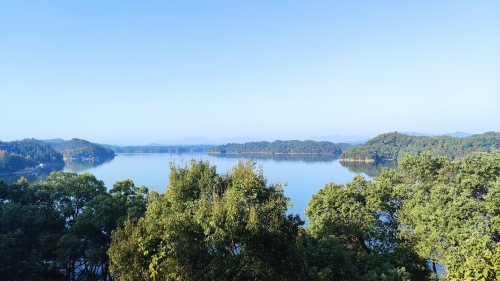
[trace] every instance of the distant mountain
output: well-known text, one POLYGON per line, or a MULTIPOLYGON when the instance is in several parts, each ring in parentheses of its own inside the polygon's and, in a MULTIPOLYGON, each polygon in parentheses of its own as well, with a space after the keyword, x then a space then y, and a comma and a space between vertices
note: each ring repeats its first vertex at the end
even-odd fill
POLYGON ((443 135, 448 136, 457 137, 461 138, 470 136, 473 134, 458 131, 457 132, 451 133, 446 133, 443 135))
POLYGON ((116 153, 202 153, 207 152, 211 148, 215 146, 213 145, 164 145, 153 144, 145 146, 123 146, 103 145, 103 146, 112 150, 116 153))
MULTIPOLYGON (((229 143, 244 143, 248 142, 257 141, 256 139, 246 137, 242 137, 224 138, 214 140, 206 139, 198 137, 186 137, 188 138, 183 138, 172 141, 169 141, 164 144, 159 145, 161 146, 170 145, 179 145, 183 146, 188 145, 219 145, 229 143)), ((154 145, 158 145, 160 144, 156 144, 154 145)))
MULTIPOLYGON (((162 144, 154 143, 148 145, 151 146, 180 145, 220 145, 232 143, 242 144, 246 143, 255 142, 265 141, 266 140, 247 137, 236 137, 228 138, 212 139, 208 139, 197 137, 186 137, 188 138, 183 138, 172 141, 168 141, 162 144)), ((366 137, 356 136, 329 135, 327 136, 315 137, 304 139, 303 140, 321 141, 325 141, 337 143, 362 144, 370 139, 366 137)))
POLYGON ((437 134, 432 134, 413 132, 400 132, 403 134, 414 136, 444 136, 461 137, 459 138, 471 136, 473 134, 458 131, 453 133, 437 134))
POLYGON ((41 141, 47 144, 58 144, 66 142, 68 140, 59 139, 61 138, 55 138, 57 139, 53 139, 43 140, 41 141))
POLYGON ((364 143, 370 139, 366 137, 357 136, 353 135, 349 136, 335 135, 329 135, 327 136, 316 137, 310 138, 310 140, 317 141, 326 141, 336 143, 360 144, 364 143))
POLYGON ((414 132, 399 132, 402 134, 413 136, 419 136, 417 137, 424 136, 436 136, 433 134, 424 133, 414 132))

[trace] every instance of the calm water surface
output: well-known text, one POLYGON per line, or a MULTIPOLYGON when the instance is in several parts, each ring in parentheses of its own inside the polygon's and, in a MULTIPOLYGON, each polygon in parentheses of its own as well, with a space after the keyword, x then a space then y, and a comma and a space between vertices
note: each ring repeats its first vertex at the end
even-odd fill
MULTIPOLYGON (((311 196, 330 182, 339 183, 345 183, 352 180, 355 175, 360 174, 369 179, 379 174, 383 167, 395 168, 395 164, 387 164, 343 163, 328 155, 238 155, 178 154, 158 154, 149 153, 145 154, 118 154, 114 159, 102 162, 68 162, 63 166, 49 167, 32 175, 24 175, 30 182, 45 181, 50 172, 59 170, 70 171, 80 173, 89 172, 95 175, 97 179, 103 180, 109 190, 116 181, 131 179, 138 186, 144 185, 150 189, 163 193, 168 185, 168 181, 170 169, 170 163, 180 164, 193 158, 197 159, 208 160, 212 165, 216 165, 219 173, 224 173, 236 165, 239 159, 245 160, 251 159, 263 167, 264 173, 269 183, 286 183, 285 194, 290 200, 293 206, 289 213, 297 213, 304 219, 304 211, 311 196)), ((22 175, 1 176, 9 183, 17 181, 22 175)))
POLYGON ((297 213, 303 218, 308 201, 313 194, 330 182, 343 183, 350 181, 359 172, 367 178, 371 177, 359 170, 347 168, 341 165, 338 159, 306 155, 302 157, 278 156, 273 157, 256 155, 235 157, 225 156, 224 157, 205 154, 118 154, 113 160, 93 166, 89 164, 79 163, 67 163, 63 171, 89 172, 95 175, 97 179, 103 180, 109 190, 116 181, 131 179, 137 187, 143 185, 151 189, 163 193, 168 184, 170 162, 179 164, 192 158, 208 160, 212 165, 216 165, 219 173, 223 173, 237 164, 238 159, 252 159, 263 167, 264 173, 269 183, 278 182, 288 184, 285 188, 285 195, 290 198, 293 207, 290 213, 297 213))

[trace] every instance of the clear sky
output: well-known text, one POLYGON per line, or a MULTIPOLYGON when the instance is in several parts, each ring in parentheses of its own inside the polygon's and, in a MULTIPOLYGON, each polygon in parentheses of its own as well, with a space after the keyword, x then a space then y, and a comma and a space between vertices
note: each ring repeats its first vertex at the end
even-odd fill
POLYGON ((212 139, 239 137, 269 140, 282 139, 304 139, 329 135, 353 135, 372 137, 382 133, 395 131, 437 134, 458 131, 477 133, 500 130, 500 1, 200 1, 103 1, 99 0, 73 1, 20 1, 2 0, 0 4, 0 141, 7 141, 25 138, 81 138, 100 143, 133 144, 161 143, 185 137, 212 139))

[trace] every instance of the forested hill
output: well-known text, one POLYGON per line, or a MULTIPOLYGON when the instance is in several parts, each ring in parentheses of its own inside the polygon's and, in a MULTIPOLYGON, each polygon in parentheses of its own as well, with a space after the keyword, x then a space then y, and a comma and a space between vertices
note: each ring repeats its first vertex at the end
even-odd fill
POLYGON ((115 155, 114 151, 101 145, 89 142, 90 141, 74 138, 70 140, 58 143, 50 143, 50 146, 59 152, 63 155, 64 159, 74 159, 81 160, 112 159, 115 155))
POLYGON ((421 153, 428 152, 432 155, 438 156, 445 156, 453 159, 463 157, 474 152, 488 152, 500 148, 500 133, 496 132, 489 132, 461 138, 448 136, 413 136, 394 132, 380 135, 359 146, 352 147, 343 152, 340 158, 349 161, 359 161, 374 162, 400 160, 406 155, 410 154, 415 155, 420 155, 421 153))
POLYGON ((40 164, 64 164, 63 156, 48 145, 40 141, 32 139, 25 139, 21 140, 8 142, 0 142, 0 172, 13 172, 23 170, 27 168, 34 167, 40 164))
POLYGON ((209 150, 208 153, 219 154, 240 154, 245 153, 252 154, 250 153, 261 154, 331 154, 337 156, 341 155, 344 150, 351 146, 350 144, 340 143, 340 144, 324 141, 316 142, 318 141, 300 141, 296 140, 284 141, 278 140, 273 142, 261 141, 263 142, 253 142, 242 144, 233 143, 217 146, 209 150))

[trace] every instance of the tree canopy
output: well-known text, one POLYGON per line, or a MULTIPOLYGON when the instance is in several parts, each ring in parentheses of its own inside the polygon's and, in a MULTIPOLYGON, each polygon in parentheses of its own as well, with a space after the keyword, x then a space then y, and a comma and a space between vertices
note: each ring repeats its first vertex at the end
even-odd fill
POLYGON ((118 280, 300 280, 301 268, 301 260, 296 258, 299 241, 299 228, 303 223, 298 216, 287 215, 288 200, 284 195, 282 186, 278 183, 268 185, 261 169, 256 169, 254 162, 241 162, 226 174, 219 175, 208 162, 193 160, 183 166, 171 166, 170 184, 164 194, 153 194, 148 202, 146 216, 136 223, 128 222, 113 234, 113 240, 109 251, 111 260, 111 271, 118 280))
POLYGON ((107 192, 102 182, 89 173, 79 174, 61 171, 52 173, 46 182, 38 182, 31 185, 23 178, 13 185, 7 185, 0 178, 0 274, 3 280, 111 280, 108 268, 108 250, 112 232, 127 219, 133 221, 144 214, 147 189, 135 187, 132 181, 128 180, 116 183, 113 189, 107 192))

